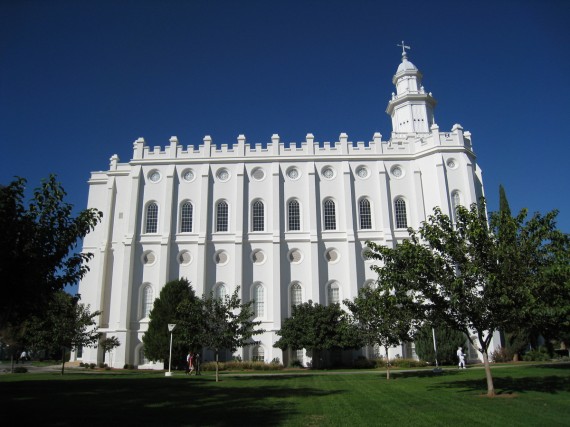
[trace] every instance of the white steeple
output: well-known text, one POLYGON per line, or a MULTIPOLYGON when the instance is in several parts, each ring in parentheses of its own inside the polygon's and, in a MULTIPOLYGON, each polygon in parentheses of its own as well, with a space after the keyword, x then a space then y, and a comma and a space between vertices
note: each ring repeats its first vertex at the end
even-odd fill
POLYGON ((433 111, 437 101, 430 94, 426 94, 422 83, 422 75, 415 65, 408 60, 406 50, 411 48, 405 45, 403 40, 401 45, 402 49, 402 61, 393 77, 392 81, 396 88, 396 94, 392 93, 392 99, 388 104, 386 112, 392 117, 392 128, 393 132, 402 133, 429 133, 431 125, 434 123, 434 118, 433 111))

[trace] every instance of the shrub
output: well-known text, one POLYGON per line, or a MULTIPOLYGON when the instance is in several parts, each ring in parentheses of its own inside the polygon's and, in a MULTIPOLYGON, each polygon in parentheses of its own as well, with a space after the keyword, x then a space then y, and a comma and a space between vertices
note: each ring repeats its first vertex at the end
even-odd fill
POLYGON ((397 359, 391 359, 390 361, 390 365, 391 367, 402 368, 413 368, 426 367, 428 364, 424 361, 420 360, 400 358, 395 358, 397 359))
MULTIPOLYGON (((247 361, 237 361, 233 361, 225 362, 219 362, 219 371, 228 371, 226 370, 239 371, 248 370, 265 371, 280 370, 284 368, 281 363, 274 363, 272 360, 272 363, 259 362, 247 361)), ((216 362, 205 362, 201 364, 200 369, 204 371, 216 371, 216 362)))
POLYGON ((15 368, 14 367, 13 373, 27 373, 28 371, 28 369, 24 367, 20 366, 15 368))
POLYGON ((123 368, 123 369, 130 370, 135 369, 135 366, 131 364, 125 364, 123 368))
POLYGON ((289 367, 294 368, 302 368, 304 367, 302 361, 298 360, 292 360, 294 361, 290 362, 289 367))
POLYGON ((546 361, 551 359, 551 356, 546 348, 541 346, 537 349, 534 349, 529 351, 524 354, 523 359, 525 361, 546 361))
POLYGON ((376 363, 374 360, 370 360, 363 356, 359 356, 358 358, 354 360, 353 365, 354 369, 371 369, 376 368, 376 363))
POLYGON ((508 349, 504 347, 499 347, 501 348, 497 348, 491 353, 490 358, 490 360, 495 363, 502 363, 509 362, 512 360, 512 356, 508 349))
POLYGON ((90 363, 89 366, 90 369, 95 369, 96 365, 95 363, 90 363))

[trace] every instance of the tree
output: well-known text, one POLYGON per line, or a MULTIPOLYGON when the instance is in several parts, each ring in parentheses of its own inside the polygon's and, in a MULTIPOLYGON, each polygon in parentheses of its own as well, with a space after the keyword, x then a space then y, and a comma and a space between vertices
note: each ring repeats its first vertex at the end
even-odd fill
POLYGON ((364 342, 368 345, 373 346, 377 345, 385 349, 386 365, 386 377, 390 380, 390 366, 388 354, 388 349, 406 341, 411 341, 411 337, 414 327, 414 315, 399 303, 395 296, 384 290, 377 287, 363 287, 354 301, 346 300, 344 302, 351 312, 356 326, 364 342))
POLYGON ((240 347, 256 344, 252 339, 253 336, 266 332, 262 329, 256 329, 262 322, 250 320, 254 317, 253 307, 253 301, 242 304, 239 296, 239 285, 231 296, 226 295, 223 299, 215 297, 213 291, 209 296, 203 295, 201 300, 202 308, 202 327, 197 339, 204 347, 212 349, 215 353, 216 369, 216 382, 219 382, 219 351, 223 349, 227 349, 233 352, 240 347))
POLYGON ((99 344, 103 351, 103 354, 108 353, 109 353, 109 358, 112 351, 116 348, 120 346, 120 342, 118 338, 114 336, 110 337, 108 337, 102 340, 101 340, 99 344))
POLYGON ((61 374, 64 375, 65 354, 67 349, 73 350, 82 347, 94 346, 102 336, 97 331, 95 318, 101 314, 100 311, 90 312, 90 306, 79 303, 80 295, 72 296, 63 291, 57 291, 52 296, 42 317, 33 317, 26 322, 28 338, 33 348, 53 350, 58 348, 62 349, 62 363, 61 374))
MULTIPOLYGON (((168 331, 168 324, 178 323, 177 314, 177 307, 189 301, 195 301, 197 298, 188 280, 183 278, 167 282, 162 289, 159 296, 155 301, 152 309, 149 315, 150 320, 147 332, 143 335, 144 350, 145 356, 152 360, 156 361, 161 360, 168 364, 170 353, 170 335, 168 331)), ((188 349, 187 335, 184 332, 184 327, 177 327, 172 337, 173 341, 172 346, 173 360, 182 360, 188 349)))
POLYGON ((2 298, 0 298, 0 330, 18 325, 32 314, 40 314, 52 294, 80 280, 88 270, 86 263, 93 255, 89 253, 73 252, 81 238, 91 231, 102 218, 102 213, 94 209, 82 210, 75 218, 72 212, 73 206, 63 201, 66 194, 54 175, 50 175, 34 192, 29 204, 25 207, 24 198, 26 179, 18 178, 6 186, 0 186, 0 277, 2 277, 2 298))
POLYGON ((492 214, 488 223, 485 202, 483 198, 479 204, 472 204, 469 209, 462 206, 457 207, 455 224, 438 207, 418 231, 408 230, 410 238, 394 248, 388 248, 369 242, 373 251, 372 258, 383 261, 384 266, 374 266, 380 285, 389 291, 394 287, 396 294, 412 297, 419 314, 423 310, 423 317, 437 323, 442 322, 471 336, 470 331, 476 332, 478 347, 483 356, 489 397, 495 395, 488 357, 489 346, 493 333, 515 323, 551 325, 553 321, 568 322, 569 305, 568 290, 568 267, 560 265, 568 256, 568 236, 555 229, 555 211, 544 216, 536 214, 527 222, 525 209, 516 218, 506 214, 492 214), (538 298, 546 292, 546 303, 538 303, 538 298))
POLYGON ((419 358, 425 361, 432 361, 436 360, 436 355, 439 363, 443 365, 449 365, 457 363, 457 348, 465 345, 467 338, 463 332, 450 328, 444 325, 434 327, 431 323, 425 323, 414 335, 415 350, 419 358), (435 353, 434 343, 434 332, 436 337, 437 356, 435 353))
POLYGON ((297 305, 293 307, 292 316, 283 321, 282 328, 276 333, 281 337, 273 346, 282 350, 290 348, 294 350, 307 349, 312 353, 312 367, 317 368, 321 367, 322 352, 326 350, 355 348, 362 347, 362 342, 357 329, 350 321, 346 312, 337 303, 326 306, 310 301, 297 305))

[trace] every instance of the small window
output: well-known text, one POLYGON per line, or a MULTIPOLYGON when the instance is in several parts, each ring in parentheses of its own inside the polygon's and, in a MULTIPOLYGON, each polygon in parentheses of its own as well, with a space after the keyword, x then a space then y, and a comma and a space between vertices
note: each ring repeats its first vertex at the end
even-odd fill
POLYGON ((258 200, 253 203, 252 208, 252 231, 264 231, 264 206, 263 202, 258 200))
POLYGON ((226 295, 226 288, 224 284, 222 283, 215 285, 214 293, 214 297, 217 299, 221 300, 225 299, 226 295))
POLYGON ((180 232, 186 233, 192 232, 193 222, 193 205, 189 202, 182 203, 181 212, 180 232))
POLYGON ((257 362, 263 362, 264 360, 264 350, 262 346, 254 346, 252 350, 252 361, 257 362))
POLYGON ((300 231, 301 227, 300 226, 300 208, 298 200, 291 200, 288 204, 288 231, 300 231))
POLYGON ((328 289, 328 305, 338 303, 340 302, 339 290, 339 286, 337 282, 334 282, 329 284, 328 289))
POLYGON ((296 282, 292 284, 290 290, 290 294, 291 308, 295 306, 300 305, 302 302, 302 288, 300 284, 296 282))
POLYGON ((457 221, 457 209, 461 204, 461 199, 459 191, 453 191, 451 195, 452 212, 452 216, 455 221, 457 221))
POLYGON ((254 287, 253 293, 254 303, 254 317, 264 317, 264 290, 263 285, 258 283, 254 287))
POLYGON ((157 233, 158 219, 158 205, 155 203, 150 203, 147 207, 146 216, 145 229, 145 233, 157 233))
POLYGON ((406 203, 403 198, 398 198, 395 202, 395 210, 396 228, 407 228, 407 218, 406 203))
POLYGON ((228 232, 228 204, 224 201, 222 201, 217 204, 216 213, 216 232, 228 232))
POLYGON ((324 202, 324 230, 336 230, 336 215, 335 202, 329 199, 324 202))
POLYGON ((372 220, 370 204, 369 200, 365 199, 361 199, 359 202, 359 211, 360 229, 364 230, 367 229, 372 229, 372 220))
POLYGON ((153 291, 151 286, 150 285, 146 285, 143 290, 142 311, 142 318, 148 318, 152 309, 153 305, 153 291))

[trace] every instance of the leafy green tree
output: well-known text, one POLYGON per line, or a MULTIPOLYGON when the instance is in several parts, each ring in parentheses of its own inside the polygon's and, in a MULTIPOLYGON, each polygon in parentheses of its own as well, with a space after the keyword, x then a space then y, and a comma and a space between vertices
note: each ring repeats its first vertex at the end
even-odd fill
POLYGON ((414 335, 415 350, 419 358, 425 361, 432 361, 436 360, 436 356, 434 346, 434 340, 433 336, 435 331, 437 353, 438 364, 447 365, 457 364, 457 347, 465 345, 467 338, 463 332, 450 328, 444 325, 434 327, 429 323, 425 323, 414 335))
POLYGON ((390 366, 388 354, 388 349, 406 341, 411 341, 411 334, 414 328, 414 315, 399 303, 395 296, 384 290, 377 287, 365 287, 360 290, 358 295, 353 301, 345 300, 344 302, 351 312, 356 326, 365 344, 372 346, 377 345, 385 350, 386 368, 386 378, 390 380, 390 366))
POLYGON ((41 186, 34 190, 33 196, 26 207, 24 200, 26 179, 18 178, 6 186, 0 186, 0 274, 2 285, 0 303, 0 331, 12 326, 16 327, 32 314, 40 314, 52 294, 80 280, 88 270, 86 263, 93 255, 89 253, 73 252, 81 238, 91 231, 101 219, 102 213, 94 209, 82 210, 77 216, 73 216, 73 206, 64 201, 66 194, 54 175, 50 175, 48 179, 42 181, 41 186))
MULTIPOLYGON (((143 335, 144 350, 145 356, 154 361, 162 360, 166 366, 168 363, 170 355, 170 334, 168 330, 168 324, 178 324, 177 311, 178 306, 197 299, 189 281, 183 278, 167 282, 162 289, 159 296, 155 301, 152 309, 149 315, 150 319, 147 332, 143 335)), ((187 335, 186 335, 183 327, 177 326, 172 336, 172 357, 174 361, 183 359, 188 349, 187 335)))
POLYGON ((213 291, 209 296, 203 295, 201 300, 202 308, 202 323, 201 332, 196 340, 201 343, 203 347, 212 349, 214 351, 216 363, 216 382, 219 382, 219 352, 223 349, 227 349, 233 352, 240 347, 256 344, 252 339, 253 336, 263 333, 264 329, 256 329, 262 322, 250 320, 254 317, 253 305, 253 301, 246 303, 242 303, 239 297, 239 285, 231 296, 226 295, 223 299, 214 297, 213 291))
POLYGON ((356 327, 351 323, 347 313, 337 303, 326 306, 310 301, 297 305, 293 307, 292 316, 283 321, 282 328, 276 333, 281 337, 273 346, 282 350, 290 348, 294 350, 307 349, 312 353, 312 368, 321 368, 322 352, 327 350, 357 348, 362 346, 362 340, 356 327))
POLYGON ((103 354, 108 353, 109 353, 109 358, 111 353, 115 348, 116 348, 120 346, 120 341, 117 337, 113 336, 100 340, 99 344, 103 351, 103 354))
POLYGON ((527 222, 525 209, 516 218, 506 214, 492 214, 488 223, 485 203, 483 198, 479 204, 473 204, 469 209, 458 206, 455 225, 438 207, 417 232, 409 228, 410 238, 393 249, 370 243, 373 258, 383 261, 384 265, 374 267, 379 277, 378 282, 390 292, 394 286, 397 295, 413 296, 413 305, 424 311, 424 318, 438 323, 443 322, 452 328, 462 331, 470 338, 470 330, 476 333, 477 345, 483 356, 489 396, 495 394, 488 356, 490 342, 494 331, 502 330, 509 325, 526 322, 533 325, 554 325, 554 321, 568 322, 568 266, 562 263, 568 259, 568 236, 555 229, 556 211, 543 216, 536 214, 527 222), (538 301, 542 294, 544 302, 538 301))
POLYGON ((87 347, 96 345, 101 336, 97 331, 95 318, 101 314, 98 310, 91 314, 89 307, 79 302, 79 295, 72 296, 63 291, 57 291, 52 296, 43 315, 39 317, 33 317, 27 321, 26 333, 33 348, 53 350, 62 349, 62 363, 61 374, 64 375, 64 369, 66 349, 74 350, 80 347, 87 347))

